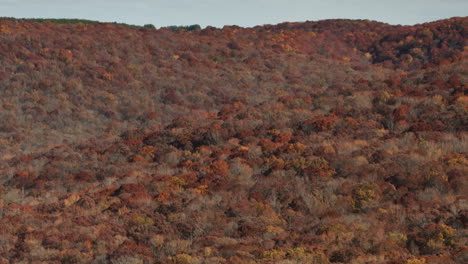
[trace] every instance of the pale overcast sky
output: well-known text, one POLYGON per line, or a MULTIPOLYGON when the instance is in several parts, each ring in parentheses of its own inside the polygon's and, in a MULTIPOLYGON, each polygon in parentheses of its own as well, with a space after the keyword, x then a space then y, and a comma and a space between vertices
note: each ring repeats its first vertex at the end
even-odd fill
POLYGON ((182 25, 199 24, 204 27, 209 25, 219 27, 226 25, 253 26, 267 24, 274 24, 287 21, 295 21, 318 20, 334 18, 367 19, 396 24, 409 25, 458 16, 467 16, 468 10, 468 0, 164 0, 54 0, 0 0, 0 16, 6 17, 31 18, 78 18, 96 20, 107 22, 119 22, 138 25, 153 24, 157 27, 172 25, 182 25))

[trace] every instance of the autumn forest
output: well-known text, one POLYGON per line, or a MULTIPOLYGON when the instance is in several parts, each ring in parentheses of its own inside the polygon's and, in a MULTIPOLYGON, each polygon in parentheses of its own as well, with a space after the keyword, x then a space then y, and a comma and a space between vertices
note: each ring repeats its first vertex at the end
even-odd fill
POLYGON ((192 26, 159 28, 75 20, 36 20, 0 18, 0 263, 187 264, 299 264, 355 263, 360 264, 447 264, 468 262, 468 94, 468 18, 462 17, 411 26, 400 26, 365 20, 330 20, 249 27, 227 26, 221 28, 192 26))

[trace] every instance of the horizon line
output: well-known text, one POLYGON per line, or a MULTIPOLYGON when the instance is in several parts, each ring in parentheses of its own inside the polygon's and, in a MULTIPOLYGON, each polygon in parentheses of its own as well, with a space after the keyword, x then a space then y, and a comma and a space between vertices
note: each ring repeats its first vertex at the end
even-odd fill
MULTIPOLYGON (((200 28, 204 29, 210 27, 221 29, 224 27, 234 26, 242 28, 251 28, 274 25, 272 26, 280 25, 286 23, 305 23, 310 22, 331 21, 335 20, 356 21, 366 21, 385 24, 392 26, 411 26, 422 25, 442 21, 454 19, 459 19, 468 18, 468 16, 454 16, 445 18, 428 21, 420 23, 410 24, 398 24, 385 22, 371 19, 359 18, 330 18, 314 20, 296 21, 286 21, 270 24, 272 23, 259 24, 251 26, 241 26, 234 24, 226 24, 221 27, 217 26, 207 25, 200 28)), ((138 24, 132 24, 124 22, 114 21, 105 21, 86 18, 70 17, 14 17, 0 16, 0 19, 25 20, 29 20, 35 22, 37 22, 33 20, 77 20, 86 21, 94 23, 105 24, 118 24, 132 26, 143 27, 146 25, 151 25, 158 29, 176 26, 177 27, 189 26, 194 25, 201 25, 197 23, 179 25, 173 24, 169 25, 159 26, 152 23, 138 24)))

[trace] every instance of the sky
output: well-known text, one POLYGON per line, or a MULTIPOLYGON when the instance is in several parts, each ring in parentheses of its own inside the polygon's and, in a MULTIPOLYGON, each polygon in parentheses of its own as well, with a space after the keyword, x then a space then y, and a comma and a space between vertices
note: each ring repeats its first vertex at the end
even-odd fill
POLYGON ((246 27, 268 24, 275 24, 288 21, 290 22, 311 21, 340 18, 355 19, 368 19, 392 24, 411 25, 458 16, 467 16, 468 10, 468 0, 164 0, 22 0, 0 0, 0 17, 35 18, 75 18, 95 20, 106 22, 117 22, 137 25, 152 24, 158 27, 174 25, 187 25, 198 24, 203 27, 210 26, 221 27, 225 25, 236 25, 246 27))

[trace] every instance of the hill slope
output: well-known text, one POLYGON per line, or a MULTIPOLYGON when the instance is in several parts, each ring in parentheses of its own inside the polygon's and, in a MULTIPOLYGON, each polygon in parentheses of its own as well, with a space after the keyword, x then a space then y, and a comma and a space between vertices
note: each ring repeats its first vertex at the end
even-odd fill
POLYGON ((410 27, 394 26, 377 22, 338 20, 260 26, 252 28, 227 27, 190 31, 184 30, 139 28, 112 24, 62 24, 0 18, 0 240, 0 262, 69 263, 421 263, 460 263, 467 260, 466 243, 467 107, 466 18, 454 18, 410 27))

